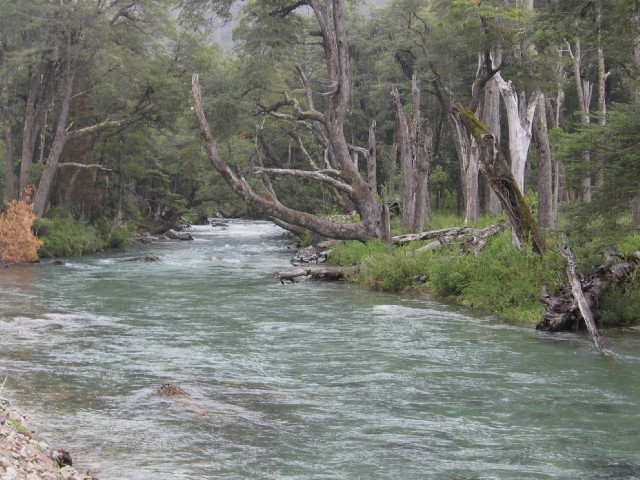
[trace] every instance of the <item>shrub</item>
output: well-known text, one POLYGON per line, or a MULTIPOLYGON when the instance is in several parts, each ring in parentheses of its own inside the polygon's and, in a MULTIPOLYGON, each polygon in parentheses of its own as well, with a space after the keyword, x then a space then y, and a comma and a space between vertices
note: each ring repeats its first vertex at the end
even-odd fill
POLYGON ((35 216, 32 205, 22 201, 12 201, 7 207, 7 213, 0 215, 0 263, 11 264, 17 264, 32 261, 37 258, 37 249, 41 246, 41 242, 31 231, 35 216))
POLYGON ((107 246, 109 248, 122 248, 128 246, 131 235, 131 231, 124 225, 120 225, 115 228, 111 235, 108 239, 107 246))
POLYGON ((636 324, 640 323, 640 280, 637 273, 624 285, 610 285, 606 293, 602 298, 598 308, 597 314, 601 325, 605 326, 614 325, 618 326, 636 324))
POLYGON ((38 252, 40 256, 49 258, 54 257, 62 257, 77 256, 102 250, 106 247, 106 242, 96 228, 85 223, 67 216, 53 219, 39 219, 37 223, 37 231, 42 241, 42 245, 38 252))

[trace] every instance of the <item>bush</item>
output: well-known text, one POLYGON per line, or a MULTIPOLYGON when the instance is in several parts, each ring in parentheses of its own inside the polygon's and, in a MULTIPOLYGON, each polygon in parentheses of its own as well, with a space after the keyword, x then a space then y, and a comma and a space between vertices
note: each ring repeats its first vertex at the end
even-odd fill
POLYGON ((640 280, 637 273, 623 286, 614 285, 610 285, 606 293, 602 298, 598 307, 597 316, 602 326, 615 326, 636 324, 640 323, 640 280))
POLYGON ((88 253, 93 253, 104 249, 107 245, 107 243, 96 228, 81 221, 74 220, 71 216, 52 219, 39 219, 36 224, 37 232, 42 241, 42 245, 38 251, 39 255, 45 258, 79 256, 88 253))
POLYGON ((7 213, 0 215, 0 264, 17 264, 32 261, 37 258, 37 249, 41 246, 41 241, 32 234, 31 228, 35 218, 33 211, 32 205, 22 201, 12 201, 7 207, 7 213))

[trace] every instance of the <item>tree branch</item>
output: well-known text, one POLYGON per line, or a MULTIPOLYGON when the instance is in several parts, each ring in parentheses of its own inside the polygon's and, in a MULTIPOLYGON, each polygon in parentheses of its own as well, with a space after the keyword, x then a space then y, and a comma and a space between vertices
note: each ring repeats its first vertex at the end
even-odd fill
POLYGON ((110 172, 114 171, 114 170, 103 166, 99 164, 85 164, 74 162, 64 162, 66 163, 62 163, 58 164, 58 168, 69 167, 81 168, 86 169, 94 168, 105 171, 110 172))
POLYGON ((353 188, 347 184, 346 184, 327 175, 340 176, 341 171, 330 169, 312 171, 293 169, 266 168, 258 167, 254 169, 256 173, 261 174, 265 173, 275 175, 284 175, 302 178, 308 178, 316 180, 348 193, 353 193, 353 188))

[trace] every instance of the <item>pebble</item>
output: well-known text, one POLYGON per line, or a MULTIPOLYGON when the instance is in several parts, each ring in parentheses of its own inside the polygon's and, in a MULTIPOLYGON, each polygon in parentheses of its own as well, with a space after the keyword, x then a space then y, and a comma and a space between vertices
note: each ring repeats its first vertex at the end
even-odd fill
POLYGON ((12 467, 8 467, 5 471, 5 472, 1 478, 1 480, 14 480, 17 474, 17 471, 12 467))

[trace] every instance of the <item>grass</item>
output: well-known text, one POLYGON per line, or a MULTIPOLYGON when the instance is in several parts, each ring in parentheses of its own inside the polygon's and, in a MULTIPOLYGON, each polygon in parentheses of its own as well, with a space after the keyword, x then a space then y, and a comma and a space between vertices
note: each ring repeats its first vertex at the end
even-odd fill
POLYGON ((38 255, 43 258, 68 257, 80 256, 84 254, 94 253, 109 248, 120 248, 127 245, 131 233, 125 226, 120 226, 114 230, 113 234, 109 237, 109 225, 105 224, 97 227, 68 216, 50 219, 46 218, 38 219, 34 226, 36 233, 43 242, 38 251, 38 255))
MULTIPOLYGON (((361 269, 351 280, 378 290, 393 292, 420 292, 478 309, 516 324, 535 325, 546 311, 541 301, 542 286, 546 286, 551 294, 556 293, 566 282, 564 258, 553 250, 544 255, 533 254, 527 245, 521 252, 512 245, 511 233, 507 231, 492 238, 478 256, 462 252, 456 247, 417 252, 424 242, 416 242, 400 247, 389 245, 376 241, 365 244, 358 242, 344 242, 333 248, 329 257, 330 264, 343 266, 359 264, 361 269)), ((611 285, 602 300, 596 313, 602 326, 640 324, 640 274, 636 273, 622 285, 611 285)), ((616 252, 629 254, 640 250, 640 234, 633 233, 617 239, 616 252)), ((462 220, 453 215, 438 215, 428 223, 427 229, 432 230, 462 225, 462 220)), ((472 226, 482 228, 503 219, 496 217, 484 217, 472 226)), ((593 244, 580 246, 575 249, 576 256, 583 252, 594 252, 596 239, 593 244)))
MULTIPOLYGON (((333 265, 361 265, 360 271, 352 280, 379 290, 393 292, 415 292, 427 294, 481 310, 517 324, 533 325, 540 320, 544 312, 541 300, 542 285, 547 285, 550 291, 557 290, 563 281, 563 262, 561 256, 552 252, 543 256, 531 253, 531 249, 517 250, 512 244, 510 232, 505 232, 492 238, 478 256, 462 252, 456 247, 417 252, 424 242, 416 242, 400 247, 388 245, 376 241, 365 244, 358 242, 345 242, 332 249, 329 260, 333 265)), ((454 215, 438 215, 428 222, 427 229, 432 230, 463 225, 462 220, 454 215)), ((480 229, 504 219, 499 217, 483 217, 471 226, 480 229)))

